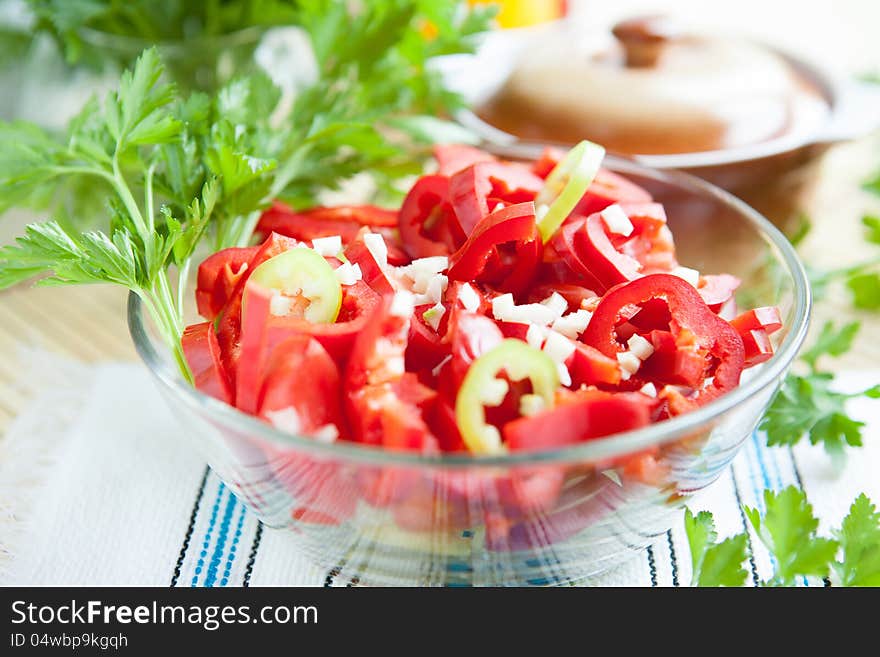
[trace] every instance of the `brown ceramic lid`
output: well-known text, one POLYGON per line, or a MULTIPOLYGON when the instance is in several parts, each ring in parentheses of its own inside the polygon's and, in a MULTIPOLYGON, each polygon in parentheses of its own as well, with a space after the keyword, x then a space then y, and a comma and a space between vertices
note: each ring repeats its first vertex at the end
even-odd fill
POLYGON ((774 51, 742 39, 691 34, 666 17, 644 17, 617 23, 611 34, 583 37, 571 32, 556 34, 529 48, 501 89, 476 111, 485 121, 520 138, 571 143, 586 138, 604 144, 609 150, 623 154, 675 154, 725 150, 791 136, 796 132, 814 130, 826 117, 830 106, 818 87, 774 51))

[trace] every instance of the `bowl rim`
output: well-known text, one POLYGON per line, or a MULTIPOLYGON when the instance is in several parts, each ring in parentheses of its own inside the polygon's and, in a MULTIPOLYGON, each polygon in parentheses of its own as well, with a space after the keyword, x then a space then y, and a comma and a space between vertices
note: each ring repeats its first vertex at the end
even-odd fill
POLYGON ((735 196, 703 180, 682 172, 652 169, 633 162, 608 156, 603 164, 624 175, 633 174, 668 183, 709 196, 733 209, 777 251, 793 280, 794 307, 792 325, 773 357, 763 364, 754 376, 730 392, 691 412, 636 430, 620 433, 557 449, 516 452, 492 456, 451 453, 427 455, 344 441, 324 443, 308 437, 289 434, 199 391, 186 382, 160 354, 144 323, 143 303, 134 291, 129 294, 127 314, 129 330, 137 352, 153 375, 181 402, 200 415, 206 414, 220 424, 246 435, 258 437, 283 448, 295 448, 319 457, 341 459, 380 466, 399 466, 455 469, 520 466, 524 467, 607 459, 673 441, 711 422, 729 410, 746 401, 783 376, 794 359, 807 333, 812 299, 807 274, 792 245, 772 223, 735 196))

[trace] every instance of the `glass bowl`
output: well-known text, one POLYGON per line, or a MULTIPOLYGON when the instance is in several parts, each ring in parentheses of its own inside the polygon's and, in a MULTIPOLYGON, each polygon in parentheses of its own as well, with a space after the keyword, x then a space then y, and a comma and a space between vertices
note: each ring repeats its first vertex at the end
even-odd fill
POLYGON ((708 273, 730 272, 744 280, 737 298, 741 306, 779 305, 785 327, 777 336, 777 354, 760 366, 746 372, 740 387, 692 413, 640 429, 556 450, 489 457, 462 455, 425 456, 350 443, 326 443, 285 433, 195 390, 182 380, 134 294, 129 299, 129 327, 137 348, 190 439, 198 445, 218 475, 265 525, 290 530, 302 552, 325 569, 344 563, 363 583, 379 585, 493 585, 568 584, 592 577, 637 554, 670 528, 686 496, 715 482, 754 429, 795 356, 807 330, 810 301, 808 281, 791 245, 766 219, 734 197, 696 178, 609 159, 605 165, 647 188, 665 206, 683 264, 708 273))

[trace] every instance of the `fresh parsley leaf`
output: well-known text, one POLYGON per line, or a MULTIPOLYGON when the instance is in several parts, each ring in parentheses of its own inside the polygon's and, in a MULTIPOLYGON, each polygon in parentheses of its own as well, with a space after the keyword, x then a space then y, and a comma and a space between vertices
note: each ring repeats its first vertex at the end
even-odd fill
POLYGON ((847 516, 843 519, 841 529, 834 533, 842 548, 843 560, 832 565, 842 586, 880 586, 880 515, 871 501, 865 494, 861 494, 853 503, 847 516))
POLYGON ((852 294, 853 304, 856 308, 872 311, 880 310, 880 272, 868 272, 852 275, 847 279, 846 284, 852 294))
POLYGON ((747 538, 745 534, 736 535, 718 543, 713 517, 711 513, 702 510, 695 517, 689 509, 685 510, 685 528, 690 548, 693 568, 692 585, 702 587, 729 586, 742 586, 746 580, 747 574, 742 565, 746 558, 747 538))
POLYGON ((862 223, 865 228, 865 236, 868 241, 874 244, 880 245, 880 216, 872 215, 866 215, 862 217, 862 223))
POLYGON ((877 195, 880 195, 880 172, 879 172, 867 180, 863 183, 863 187, 865 190, 877 195))
POLYGON ((776 563, 776 571, 772 579, 765 584, 774 586, 793 586, 796 576, 809 576, 824 577, 828 574, 830 562, 834 559, 839 545, 835 540, 817 537, 818 521, 803 491, 791 485, 778 493, 768 490, 763 491, 766 510, 763 519, 757 509, 745 507, 745 511, 757 535, 769 550, 776 563))
POLYGON ((861 446, 864 423, 851 418, 846 411, 846 404, 849 399, 863 395, 872 396, 874 388, 855 394, 844 394, 829 389, 834 377, 827 373, 818 373, 805 376, 789 374, 762 420, 759 428, 766 432, 768 445, 794 445, 807 435, 811 444, 822 444, 832 456, 842 456, 844 445, 861 446))
POLYGON ((852 343, 860 328, 860 322, 851 322, 836 330, 833 321, 827 321, 823 326, 819 335, 811 348, 801 353, 800 359, 807 363, 814 372, 816 368, 816 364, 819 358, 824 355, 839 356, 847 352, 851 347, 852 343))

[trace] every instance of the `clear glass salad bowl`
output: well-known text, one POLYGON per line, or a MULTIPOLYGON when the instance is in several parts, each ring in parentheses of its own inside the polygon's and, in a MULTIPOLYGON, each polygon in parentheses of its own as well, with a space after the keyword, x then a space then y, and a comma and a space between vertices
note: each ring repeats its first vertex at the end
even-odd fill
POLYGON ((665 206, 681 263, 708 273, 730 272, 743 280, 737 299, 741 307, 779 305, 785 328, 776 337, 776 354, 764 364, 745 372, 740 387, 691 413, 632 432, 618 434, 557 450, 490 457, 445 454, 431 457, 344 442, 330 443, 287 434, 195 390, 182 379, 134 294, 129 300, 129 323, 133 340, 187 434, 199 446, 218 475, 265 525, 292 531, 300 548, 318 565, 330 568, 344 562, 363 583, 381 585, 496 585, 563 584, 585 580, 632 557, 669 529, 686 496, 711 484, 728 465, 756 425, 793 360, 807 330, 810 301, 808 281, 791 245, 770 223, 738 199, 696 178, 673 172, 658 172, 624 161, 606 160, 606 166, 648 189, 665 206))

